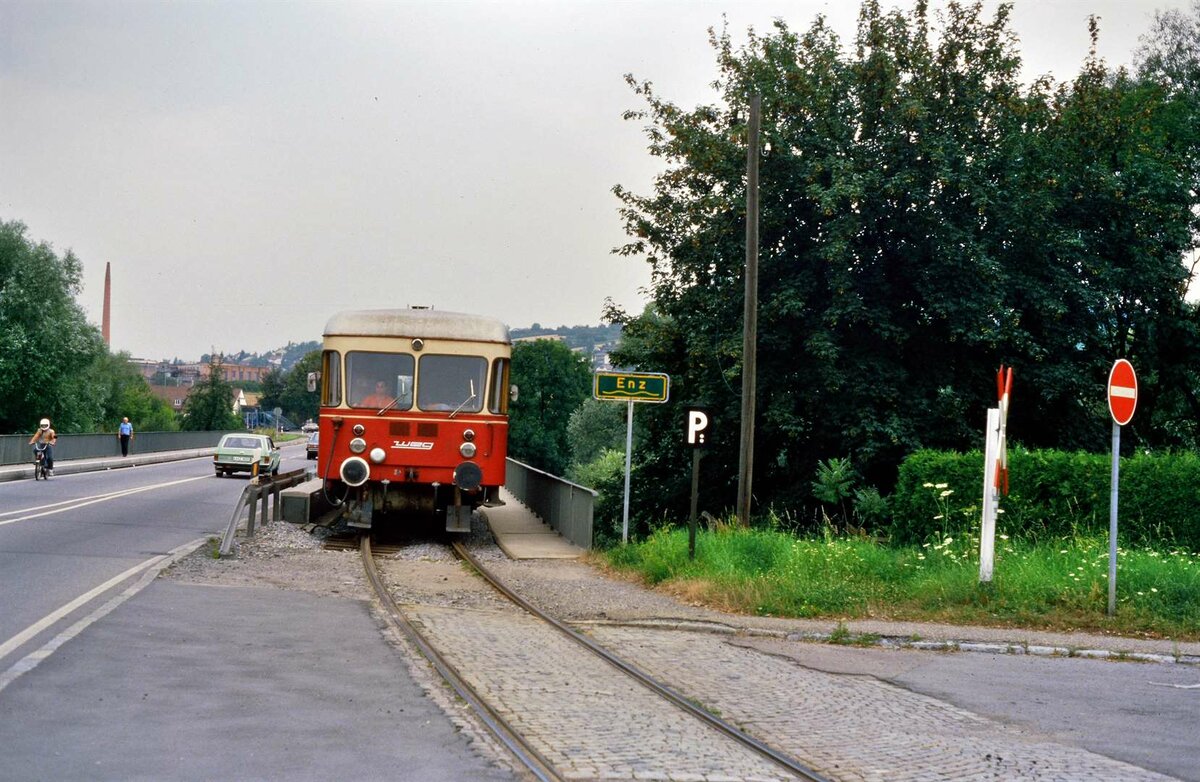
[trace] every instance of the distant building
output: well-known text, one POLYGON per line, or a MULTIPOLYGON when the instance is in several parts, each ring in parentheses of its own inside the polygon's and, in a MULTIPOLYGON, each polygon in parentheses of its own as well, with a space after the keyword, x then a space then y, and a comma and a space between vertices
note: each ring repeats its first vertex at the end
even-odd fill
POLYGON ((563 335, 549 334, 544 335, 538 335, 515 338, 512 342, 533 342, 543 340, 561 342, 567 341, 563 335))
POLYGON ((151 385, 150 389, 153 395, 167 402, 176 413, 182 413, 186 401, 193 387, 180 385, 174 386, 151 385))
MULTIPOLYGON (((186 363, 173 363, 166 361, 153 361, 142 359, 130 359, 129 364, 135 367, 152 386, 190 386, 211 374, 212 365, 206 362, 186 363)), ((230 383, 261 382, 264 375, 274 368, 269 366, 254 366, 232 363, 224 364, 220 364, 222 379, 230 383)))

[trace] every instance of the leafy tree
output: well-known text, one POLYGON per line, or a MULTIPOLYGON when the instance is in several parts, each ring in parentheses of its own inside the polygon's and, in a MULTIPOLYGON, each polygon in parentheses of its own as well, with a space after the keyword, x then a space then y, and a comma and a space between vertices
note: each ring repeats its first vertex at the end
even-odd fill
POLYGON ((319 413, 319 401, 317 393, 307 391, 307 377, 310 372, 321 370, 321 349, 311 351, 298 361, 288 370, 273 370, 264 375, 262 384, 263 392, 260 401, 263 408, 272 409, 277 406, 281 408, 287 418, 301 423, 309 419, 315 420, 319 413))
POLYGON ((538 340, 515 344, 512 355, 511 380, 519 389, 518 400, 510 408, 509 431, 509 453, 514 458, 556 475, 563 475, 568 467, 570 451, 567 430, 571 415, 590 394, 590 373, 588 360, 557 341, 538 340))
POLYGON ((751 35, 739 51, 725 32, 713 35, 721 103, 686 111, 659 97, 648 83, 628 80, 647 108, 626 115, 647 125, 650 152, 668 164, 647 196, 616 187, 630 241, 617 252, 650 263, 654 304, 639 316, 609 312, 625 328, 614 362, 672 375, 672 403, 644 415, 647 447, 640 451, 635 504, 647 514, 686 507, 686 460, 676 434, 679 403, 704 405, 716 411, 714 445, 704 466, 704 504, 731 504, 738 450, 745 203, 745 95, 762 94, 758 397, 754 490, 757 504, 798 502, 820 460, 846 455, 869 484, 890 485, 901 456, 921 447, 969 447, 977 441, 984 409, 995 403, 993 374, 1001 363, 1016 366, 1017 387, 1009 433, 1033 445, 1104 447, 1103 381, 1114 357, 1129 356, 1146 380, 1146 413, 1130 440, 1152 445, 1183 441, 1190 429, 1166 430, 1152 400, 1171 399, 1175 411, 1190 403, 1196 366, 1195 311, 1182 302, 1188 276, 1180 257, 1193 247, 1196 142, 1186 106, 1161 87, 1108 68, 1092 54, 1071 83, 1021 86, 1019 55, 1006 4, 985 18, 980 4, 948 3, 934 34, 925 1, 905 14, 867 0, 848 51, 820 17, 801 35, 778 20, 769 36, 751 35))
POLYGON ((589 397, 570 415, 567 431, 571 460, 573 464, 587 464, 594 461, 606 450, 624 451, 626 432, 626 406, 609 401, 602 401, 589 397))
POLYGON ((317 418, 319 413, 319 404, 318 393, 307 391, 307 379, 308 373, 321 370, 321 349, 311 351, 293 365, 286 374, 280 404, 286 416, 298 423, 317 418))
POLYGON ((98 329, 87 323, 84 313, 72 297, 81 290, 81 264, 71 251, 59 257, 48 243, 35 243, 26 237, 26 227, 18 222, 0 222, 0 431, 31 431, 40 417, 49 416, 59 431, 91 431, 99 422, 104 401, 84 380, 86 371, 106 350, 98 329))
POLYGON ((223 379, 219 362, 211 361, 209 374, 195 384, 184 405, 183 429, 191 431, 216 431, 242 428, 242 422, 233 410, 234 387, 223 379))
POLYGON ((116 354, 106 352, 96 360, 87 373, 85 385, 96 390, 104 401, 99 428, 105 431, 115 431, 122 417, 129 417, 136 431, 176 431, 180 428, 178 418, 170 405, 152 394, 149 385, 141 374, 128 363, 129 355, 123 352, 116 354))

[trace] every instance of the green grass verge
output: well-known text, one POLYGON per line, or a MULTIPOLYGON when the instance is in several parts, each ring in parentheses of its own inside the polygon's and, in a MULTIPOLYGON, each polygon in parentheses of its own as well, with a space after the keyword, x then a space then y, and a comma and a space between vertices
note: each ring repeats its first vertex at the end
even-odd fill
POLYGON ((1200 553, 1172 550, 1118 550, 1118 606, 1115 617, 1107 617, 1108 539, 1084 536, 1042 543, 997 539, 992 584, 979 584, 978 538, 967 535, 940 535, 920 546, 894 547, 863 539, 834 536, 799 538, 784 532, 726 527, 698 534, 696 561, 689 561, 686 529, 665 529, 644 541, 609 550, 605 555, 614 568, 638 573, 647 583, 664 585, 681 596, 726 610, 772 616, 891 619, 1063 630, 1079 630, 1200 640, 1200 553))

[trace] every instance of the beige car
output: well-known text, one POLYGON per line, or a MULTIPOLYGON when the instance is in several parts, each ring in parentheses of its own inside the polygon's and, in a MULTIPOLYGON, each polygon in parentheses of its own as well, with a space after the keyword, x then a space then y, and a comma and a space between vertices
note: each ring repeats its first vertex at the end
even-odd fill
POLYGON ((270 436, 252 433, 231 433, 223 436, 218 445, 213 456, 215 473, 218 477, 240 471, 250 472, 252 474, 274 474, 278 472, 281 459, 280 452, 270 436))

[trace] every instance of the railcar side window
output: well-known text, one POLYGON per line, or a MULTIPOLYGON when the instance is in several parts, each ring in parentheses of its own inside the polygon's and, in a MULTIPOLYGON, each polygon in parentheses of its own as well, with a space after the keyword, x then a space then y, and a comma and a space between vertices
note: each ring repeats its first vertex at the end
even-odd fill
POLYGON ((487 370, 487 359, 475 356, 439 355, 423 355, 420 360, 419 386, 417 396, 417 405, 421 410, 477 413, 483 408, 487 370))
POLYGON ((509 359, 500 358, 493 361, 492 384, 489 405, 490 413, 503 414, 507 412, 509 397, 509 359))
POLYGON ((347 371, 348 401, 350 406, 362 408, 407 410, 412 408, 413 392, 414 358, 408 354, 352 351, 347 353, 347 371))
POLYGON ((337 406, 341 404, 342 391, 341 386, 341 357, 339 351, 324 351, 323 356, 322 379, 322 406, 337 406))

